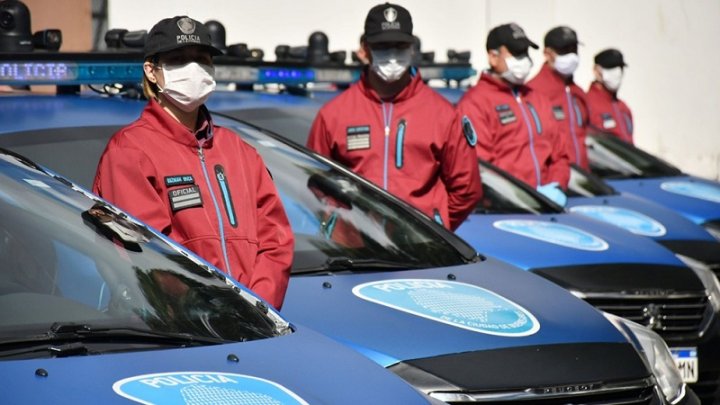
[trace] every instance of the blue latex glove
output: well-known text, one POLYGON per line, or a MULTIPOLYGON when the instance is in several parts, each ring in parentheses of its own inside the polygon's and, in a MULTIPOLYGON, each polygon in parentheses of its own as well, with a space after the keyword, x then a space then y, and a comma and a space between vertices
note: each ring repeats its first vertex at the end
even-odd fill
POLYGON ((567 197, 565 193, 561 190, 557 182, 553 182, 548 184, 537 186, 537 191, 541 193, 545 196, 553 201, 563 207, 567 204, 567 197))

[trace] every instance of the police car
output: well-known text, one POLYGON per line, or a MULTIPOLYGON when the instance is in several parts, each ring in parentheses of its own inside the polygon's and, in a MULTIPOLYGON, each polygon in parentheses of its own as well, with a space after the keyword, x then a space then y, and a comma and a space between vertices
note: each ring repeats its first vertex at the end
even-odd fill
MULTIPOLYGON (((452 403, 485 402, 537 403, 697 403, 694 393, 686 387, 663 340, 654 332, 611 314, 603 314, 553 283, 495 259, 478 256, 475 249, 419 212, 343 168, 279 137, 243 122, 216 113, 215 123, 231 128, 259 151, 274 177, 297 239, 293 273, 282 312, 290 319, 321 332, 369 357, 436 399, 452 403)), ((44 96, 23 95, 3 97, 0 106, 0 143, 85 186, 90 186, 98 158, 112 133, 138 116, 145 103, 137 99, 88 94, 44 96)), ((32 66, 24 77, 1 77, 2 84, 37 83, 65 84, 127 82, 140 78, 139 61, 102 62, 97 55, 88 60, 82 55, 64 55, 54 60, 33 60, 29 55, 6 63, 13 67, 32 66), (46 72, 50 63, 61 68, 50 78, 32 72, 46 72)), ((307 362, 313 373, 287 362, 282 364, 285 375, 324 373, 325 377, 335 374, 307 358, 314 352, 290 341, 293 335, 277 337, 286 340, 293 351, 278 351, 278 355, 307 362)), ((229 368, 245 365, 266 369, 270 364, 257 360, 264 353, 258 349, 247 364, 244 356, 230 351, 220 361, 229 368)), ((139 384, 180 386, 182 381, 206 378, 165 376, 157 380, 152 371, 139 384)), ((122 282, 118 300, 133 299, 145 284, 122 282)), ((127 235, 127 229, 113 232, 136 250, 147 251, 146 241, 127 235)), ((62 328, 52 333, 84 334, 83 326, 62 328)), ((202 321, 204 307, 215 303, 209 291, 197 311, 202 321)), ((309 395, 286 382, 282 384, 310 402, 309 395)), ((275 67, 254 66, 256 74, 265 74, 264 68, 279 73, 275 67)), ((93 356, 72 357, 89 367, 93 356)), ((317 357, 341 361, 332 351, 317 357)), ((324 401, 319 394, 315 402, 344 403, 351 399, 324 401)), ((63 217, 54 210, 42 209, 43 215, 63 217)), ((52 371, 32 363, 30 371, 43 368, 52 380, 52 371)), ((384 402, 357 395, 358 400, 367 403, 384 402)), ((44 383, 40 370, 31 383, 44 383)), ((142 268, 163 270, 165 266, 146 265, 142 268)), ((213 358, 199 352, 197 356, 212 362, 213 358)), ((333 378, 333 390, 344 384, 333 378)), ((42 184, 28 183, 44 192, 42 184)), ((67 347, 66 355, 80 349, 67 347)), ((149 292, 142 299, 156 299, 149 292)), ((391 399, 385 402, 408 403, 391 399)))
POLYGON ((307 328, 292 324, 238 283, 129 216, 64 179, 11 152, 0 150, 0 292, 0 394, 3 403, 195 404, 199 403, 270 404, 347 403, 426 404, 437 403, 365 357, 307 328))
POLYGON ((634 146, 608 135, 607 134, 589 134, 587 141, 590 166, 593 173, 601 177, 614 188, 623 192, 635 194, 650 199, 676 211, 695 223, 704 226, 716 239, 720 240, 720 186, 718 182, 686 174, 680 169, 634 146))

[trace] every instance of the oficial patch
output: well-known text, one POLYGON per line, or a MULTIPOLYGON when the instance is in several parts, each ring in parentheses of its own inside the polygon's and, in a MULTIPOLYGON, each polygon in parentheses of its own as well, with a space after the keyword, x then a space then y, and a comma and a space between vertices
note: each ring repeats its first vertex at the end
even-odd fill
POLYGON ((553 114, 556 120, 560 121, 565 120, 566 116, 562 106, 558 105, 552 107, 553 114))
POLYGON ((475 147, 477 143, 477 135, 475 130, 470 119, 465 115, 462 119, 462 126, 463 132, 468 143, 471 147, 475 147))
POLYGON ((502 104, 495 107, 499 120, 502 125, 506 125, 511 123, 517 121, 517 117, 508 104, 502 104))
POLYGON ((360 126, 347 127, 346 136, 347 134, 347 151, 370 149, 370 125, 364 125, 360 126))
POLYGON ((192 207, 202 206, 202 200, 200 190, 196 184, 191 186, 169 190, 168 193, 169 199, 173 212, 192 207))
POLYGON ((603 124, 603 128, 608 129, 612 129, 616 127, 617 126, 616 122, 610 113, 603 113, 601 116, 603 124))
POLYGON ((170 176, 166 176, 164 179, 166 187, 171 187, 190 184, 194 184, 195 183, 194 179, 192 175, 174 175, 170 176))

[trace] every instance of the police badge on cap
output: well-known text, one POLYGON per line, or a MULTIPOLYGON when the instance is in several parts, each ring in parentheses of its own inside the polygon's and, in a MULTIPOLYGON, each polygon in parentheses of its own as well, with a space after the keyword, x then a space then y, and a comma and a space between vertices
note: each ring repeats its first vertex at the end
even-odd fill
POLYGON ((200 46, 207 49, 213 55, 219 55, 223 52, 212 45, 209 32, 205 25, 187 16, 178 16, 164 19, 153 26, 147 36, 144 49, 145 58, 161 53, 168 52, 186 46, 193 45, 200 46))
POLYGON ((412 19, 408 10, 401 6, 394 4, 386 3, 375 6, 371 9, 366 17, 364 35, 364 40, 368 43, 395 42, 414 43, 414 38, 412 32, 413 26, 412 19))

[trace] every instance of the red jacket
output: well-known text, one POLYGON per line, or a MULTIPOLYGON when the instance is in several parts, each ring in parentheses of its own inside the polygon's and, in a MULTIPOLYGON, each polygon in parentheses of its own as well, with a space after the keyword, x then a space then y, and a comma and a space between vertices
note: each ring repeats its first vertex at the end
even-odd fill
POLYGON ((587 93, 586 98, 590 116, 590 126, 599 131, 610 133, 629 143, 633 144, 633 120, 631 112, 628 106, 621 100, 617 98, 617 94, 607 90, 600 82, 593 82, 590 86, 587 93))
POLYGON ((315 119, 307 143, 308 147, 342 164, 399 197, 454 231, 474 209, 482 194, 479 171, 474 151, 474 140, 465 138, 456 114, 449 102, 422 82, 420 75, 416 73, 409 84, 390 102, 383 102, 369 85, 365 74, 348 89, 322 107, 315 119))
POLYGON ((526 86, 512 87, 504 81, 484 72, 477 84, 467 91, 458 103, 457 109, 462 119, 471 125, 477 135, 477 143, 476 150, 479 157, 507 171, 528 184, 535 187, 557 181, 563 189, 567 188, 570 174, 566 144, 558 131, 549 101, 546 97, 526 86))
POLYGON ((231 275, 277 308, 281 307, 287 286, 293 254, 293 235, 279 197, 269 173, 257 152, 232 131, 212 124, 205 108, 200 111, 209 118, 204 127, 208 138, 198 141, 193 133, 173 118, 155 101, 151 100, 138 120, 117 132, 110 140, 100 160, 93 186, 94 192, 165 234, 231 275))
POLYGON ((584 168, 589 169, 585 140, 588 122, 588 112, 586 104, 584 91, 570 79, 568 83, 563 76, 554 71, 546 62, 538 74, 526 84, 531 88, 546 96, 550 100, 553 116, 557 123, 558 130, 565 141, 570 162, 578 165, 584 168))

